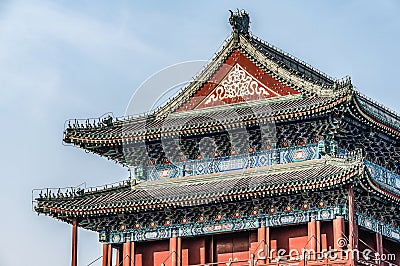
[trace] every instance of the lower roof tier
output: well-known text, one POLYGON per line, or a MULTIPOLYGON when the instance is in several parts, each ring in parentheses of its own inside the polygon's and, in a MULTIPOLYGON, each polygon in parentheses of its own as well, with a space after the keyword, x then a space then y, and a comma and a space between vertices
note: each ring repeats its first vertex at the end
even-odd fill
POLYGON ((82 190, 74 193, 53 195, 49 192, 36 198, 35 211, 69 223, 74 219, 78 219, 80 227, 99 232, 114 232, 122 230, 137 229, 150 230, 167 226, 182 227, 195 225, 199 222, 217 224, 221 221, 239 218, 246 220, 269 219, 291 213, 298 215, 313 215, 325 210, 332 214, 342 215, 347 212, 348 188, 354 188, 355 202, 355 209, 359 217, 368 217, 400 229, 400 190, 389 182, 400 182, 400 177, 394 176, 375 165, 356 158, 328 158, 276 165, 269 167, 190 177, 136 183, 132 181, 113 187, 100 190, 82 190))
POLYGON ((210 204, 218 202, 235 201, 245 199, 297 193, 303 191, 314 191, 332 187, 342 186, 349 183, 362 173, 364 164, 358 161, 348 162, 342 159, 330 158, 321 159, 302 162, 276 165, 265 167, 199 176, 170 179, 127 184, 113 188, 90 192, 84 192, 72 195, 42 195, 37 199, 37 205, 34 209, 39 213, 44 213, 68 221, 71 217, 88 216, 95 216, 107 214, 114 214, 132 212, 141 212, 150 210, 177 207, 186 207, 210 204))

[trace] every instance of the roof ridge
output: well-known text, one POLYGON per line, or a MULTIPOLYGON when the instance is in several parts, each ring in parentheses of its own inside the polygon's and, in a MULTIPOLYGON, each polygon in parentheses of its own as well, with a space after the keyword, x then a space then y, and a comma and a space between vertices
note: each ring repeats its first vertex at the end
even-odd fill
POLYGON ((341 80, 333 77, 318 69, 314 67, 310 64, 289 53, 266 41, 255 35, 250 32, 250 33, 249 37, 254 40, 262 44, 267 46, 269 48, 274 50, 274 51, 279 53, 284 56, 289 58, 294 61, 315 72, 325 78, 331 81, 332 83, 341 80))
MULTIPOLYGON (((216 60, 221 57, 225 52, 229 55, 229 49, 231 49, 235 46, 234 43, 234 36, 229 34, 229 37, 225 39, 223 43, 214 55, 209 60, 197 73, 193 78, 191 82, 182 88, 181 88, 179 92, 175 94, 172 98, 168 99, 167 101, 152 112, 153 115, 157 116, 162 115, 164 109, 168 109, 168 105, 171 105, 177 99, 182 98, 183 102, 188 100, 187 98, 183 97, 185 92, 192 86, 195 84, 193 83, 199 80, 205 82, 221 67, 221 63, 216 60), (211 70, 211 74, 207 77, 208 70, 211 70), (216 64, 215 69, 211 68, 216 64), (206 78, 202 77, 205 76, 206 78)), ((180 107, 171 106, 170 109, 175 110, 180 107)), ((223 65, 223 60, 222 63, 223 65)))

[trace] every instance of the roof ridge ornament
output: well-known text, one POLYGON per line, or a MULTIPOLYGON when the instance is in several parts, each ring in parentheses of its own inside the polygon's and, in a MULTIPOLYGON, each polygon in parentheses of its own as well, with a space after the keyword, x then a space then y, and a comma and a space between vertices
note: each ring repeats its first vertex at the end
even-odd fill
POLYGON ((233 12, 232 10, 229 10, 231 14, 229 20, 230 25, 231 23, 233 34, 236 35, 240 33, 245 35, 249 34, 250 20, 249 14, 244 10, 239 10, 238 8, 237 12, 233 12))

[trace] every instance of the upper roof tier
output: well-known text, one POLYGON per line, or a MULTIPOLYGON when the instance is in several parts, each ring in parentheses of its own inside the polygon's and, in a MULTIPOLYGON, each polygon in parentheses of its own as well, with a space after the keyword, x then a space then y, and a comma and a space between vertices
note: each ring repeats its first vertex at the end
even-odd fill
POLYGON ((286 68, 299 73, 315 81, 331 86, 333 85, 335 80, 327 75, 314 68, 306 63, 277 48, 266 42, 257 38, 250 33, 249 15, 244 11, 240 11, 236 13, 231 11, 231 16, 229 20, 232 27, 232 31, 233 35, 241 33, 249 39, 252 45, 259 49, 264 54, 271 57, 275 58, 275 60, 281 63, 286 68))
POLYGON ((398 141, 400 137, 400 116, 359 93, 353 88, 350 78, 336 80, 296 58, 257 38, 249 30, 249 15, 243 11, 231 12, 230 22, 232 26, 232 34, 210 62, 191 83, 185 87, 174 97, 160 107, 143 116, 127 117, 119 120, 111 117, 104 119, 98 124, 93 124, 88 120, 82 123, 75 121, 64 131, 64 141, 123 163, 115 154, 120 154, 123 145, 146 141, 152 141, 175 134, 188 136, 208 132, 216 132, 224 128, 234 129, 248 127, 261 121, 283 122, 295 120, 299 121, 328 115, 339 110, 351 110, 351 114, 367 125, 374 127, 398 141))

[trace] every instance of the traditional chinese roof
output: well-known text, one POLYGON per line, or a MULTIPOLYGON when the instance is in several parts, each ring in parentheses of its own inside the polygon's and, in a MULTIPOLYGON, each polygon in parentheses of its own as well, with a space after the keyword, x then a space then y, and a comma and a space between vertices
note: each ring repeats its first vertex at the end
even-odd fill
POLYGON ((400 175, 394 173, 388 170, 383 167, 379 166, 365 160, 365 173, 362 178, 360 183, 363 188, 367 191, 376 194, 380 194, 383 198, 387 199, 391 202, 400 203, 400 175))
POLYGON ((95 231, 119 231, 121 225, 132 227, 142 226, 150 230, 155 225, 163 226, 163 222, 178 227, 188 222, 187 219, 200 219, 205 222, 209 219, 218 219, 217 214, 246 217, 271 215, 275 213, 282 215, 299 212, 314 212, 323 209, 339 208, 346 213, 344 202, 347 188, 353 186, 356 190, 356 209, 359 217, 365 215, 391 225, 400 225, 399 213, 400 193, 400 176, 362 159, 356 154, 352 154, 295 163, 273 165, 269 168, 262 168, 172 179, 142 182, 138 183, 127 181, 117 185, 107 186, 103 189, 95 188, 65 192, 59 189, 58 191, 45 190, 36 198, 35 212, 48 215, 65 222, 71 222, 73 218, 78 218, 80 227, 95 231), (258 205, 262 209, 253 209, 258 205))
MULTIPOLYGON (((215 133, 226 128, 230 129, 247 127, 265 121, 272 121, 276 123, 287 121, 301 121, 321 116, 323 122, 341 109, 340 116, 349 115, 367 126, 371 126, 398 142, 400 135, 400 116, 364 96, 354 89, 349 78, 336 80, 296 58, 261 40, 253 35, 249 30, 246 16, 239 12, 233 14, 230 20, 233 30, 231 35, 217 54, 197 77, 174 97, 162 106, 146 115, 139 117, 130 117, 119 119, 108 118, 93 126, 89 120, 85 124, 73 123, 64 131, 64 141, 124 164, 131 164, 124 153, 124 145, 158 140, 163 137, 177 134, 188 136, 205 133, 215 133)), ((318 138, 332 137, 334 130, 325 130, 318 138)))
POLYGON ((212 126, 219 122, 227 127, 234 127, 247 125, 255 121, 259 122, 265 120, 282 121, 290 119, 297 120, 306 117, 311 117, 321 112, 332 109, 335 106, 347 101, 347 94, 339 93, 332 97, 325 97, 321 96, 309 98, 298 97, 294 96, 283 99, 270 100, 266 100, 238 105, 226 105, 221 107, 202 110, 194 110, 172 114, 166 119, 136 118, 138 119, 123 121, 115 121, 112 125, 94 129, 92 128, 84 128, 68 129, 66 132, 65 141, 69 143, 73 143, 87 149, 91 148, 90 144, 97 146, 96 144, 121 144, 128 141, 128 143, 150 139, 156 139, 163 135, 168 135, 179 132, 188 134, 204 128, 205 125, 212 133, 212 126), (218 121, 214 120, 218 117, 218 121))
POLYGON ((388 132, 395 138, 398 139, 400 135, 400 115, 393 111, 380 104, 355 90, 353 100, 353 107, 357 109, 358 113, 362 118, 366 119, 369 123, 379 127, 388 132))
POLYGON ((44 213, 67 222, 74 217, 80 217, 84 219, 109 214, 143 212, 158 209, 196 206, 254 198, 292 194, 308 191, 315 191, 343 186, 357 178, 362 172, 363 164, 356 161, 349 163, 339 159, 321 159, 305 162, 279 165, 275 165, 270 168, 263 168, 219 174, 204 175, 200 177, 189 177, 165 180, 151 181, 135 184, 125 183, 119 186, 102 190, 86 191, 81 191, 71 195, 60 194, 55 196, 49 193, 38 198, 35 210, 40 213, 44 213))

